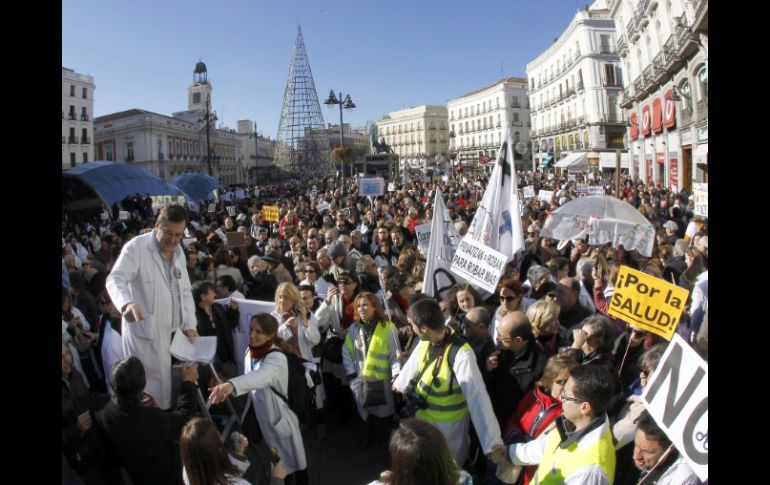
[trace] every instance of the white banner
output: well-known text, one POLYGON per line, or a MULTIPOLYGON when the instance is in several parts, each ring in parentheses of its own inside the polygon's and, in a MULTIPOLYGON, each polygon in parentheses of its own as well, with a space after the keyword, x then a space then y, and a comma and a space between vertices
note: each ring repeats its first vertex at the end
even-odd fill
POLYGON ((708 183, 693 183, 694 195, 694 215, 708 218, 708 183))
POLYGON ((575 181, 576 179, 576 175, 574 174, 568 174, 568 181, 575 181))
POLYGON ((549 203, 552 201, 555 192, 551 191, 543 190, 539 190, 538 195, 538 199, 549 203))
POLYGON ((509 259, 524 249, 523 234, 520 213, 520 208, 514 164, 513 142, 510 127, 506 127, 506 133, 485 192, 482 200, 477 209, 466 236, 503 254, 509 259))
POLYGON ((424 254, 427 252, 429 245, 431 234, 431 229, 432 223, 427 223, 415 226, 415 234, 417 239, 418 245, 419 250, 424 254))
POLYGON ((328 202, 321 202, 323 203, 317 205, 316 207, 319 214, 322 214, 323 212, 331 207, 331 204, 328 202))
POLYGON ((535 197, 535 190, 533 185, 529 185, 522 188, 523 198, 525 199, 530 199, 535 197))
POLYGON ((236 207, 234 206, 227 206, 226 208, 229 215, 230 216, 235 216, 236 211, 236 207))
POLYGON ((589 189, 589 185, 586 183, 577 183, 576 186, 576 192, 579 193, 588 193, 589 189))
POLYGON ((384 191, 385 183, 383 177, 376 177, 374 178, 361 178, 359 184, 360 189, 359 192, 359 196, 379 196, 384 195, 384 191))
POLYGON ((622 244, 626 250, 636 250, 644 256, 651 257, 655 236, 655 228, 650 224, 646 225, 636 224, 621 220, 607 218, 603 219, 599 219, 591 217, 588 222, 588 233, 590 236, 591 245, 599 245, 607 243, 612 243, 612 247, 622 244))
POLYGON ((465 283, 464 279, 456 277, 450 272, 451 263, 457 247, 461 240, 445 206, 441 192, 438 188, 436 192, 431 225, 431 234, 426 259, 426 265, 422 287, 422 293, 443 299, 447 294, 447 290, 456 283, 465 283))
POLYGON ((496 286, 502 274, 508 258, 503 254, 466 235, 460 242, 452 260, 450 272, 467 280, 470 284, 484 289, 492 293, 496 291, 496 286))
POLYGON ((675 333, 655 371, 649 378, 641 397, 646 408, 680 453, 685 456, 690 466, 702 481, 708 480, 708 365, 679 335, 675 333))
POLYGON ((226 234, 222 228, 220 226, 215 232, 220 238, 222 241, 226 241, 226 234))
POLYGON ((605 195, 605 191, 603 186, 589 186, 588 188, 587 195, 591 196, 596 195, 605 195))
MULTIPOLYGON (((244 368, 244 359, 248 346, 250 330, 250 322, 253 315, 260 313, 270 313, 275 310, 275 303, 271 302, 233 298, 237 302, 240 317, 238 326, 233 330, 234 342, 234 353, 238 375, 242 375, 244 368)), ((224 305, 229 305, 230 298, 224 298, 214 302, 224 305)))

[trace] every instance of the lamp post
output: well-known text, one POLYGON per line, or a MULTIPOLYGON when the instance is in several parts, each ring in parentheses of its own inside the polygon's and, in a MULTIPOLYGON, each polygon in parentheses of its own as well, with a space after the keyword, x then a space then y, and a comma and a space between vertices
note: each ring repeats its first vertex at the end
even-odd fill
POLYGON ((258 185, 259 180, 258 173, 259 170, 258 165, 258 139, 257 124, 255 120, 254 125, 254 129, 253 133, 248 136, 255 138, 255 169, 254 174, 255 172, 255 185, 258 185))
POLYGON ((206 157, 208 172, 209 176, 213 176, 213 171, 211 163, 210 135, 210 127, 211 123, 218 120, 216 114, 212 114, 210 110, 210 95, 207 95, 206 106, 206 110, 204 116, 199 119, 199 121, 205 121, 206 135, 206 143, 207 153, 206 157))
MULTIPOLYGON (((352 101, 349 94, 343 100, 343 96, 341 92, 339 94, 339 98, 336 97, 334 91, 331 90, 328 98, 323 103, 330 106, 339 104, 340 108, 340 123, 339 127, 340 133, 340 147, 344 146, 343 129, 343 108, 348 109, 352 109, 357 106, 352 101)), ((345 162, 343 159, 342 164, 343 196, 347 196, 347 186, 345 178, 345 162)))

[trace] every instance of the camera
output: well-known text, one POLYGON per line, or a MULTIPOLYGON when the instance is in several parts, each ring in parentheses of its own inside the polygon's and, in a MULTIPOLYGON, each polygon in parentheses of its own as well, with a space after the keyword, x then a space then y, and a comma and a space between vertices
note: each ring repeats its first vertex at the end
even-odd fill
POLYGON ((426 398, 417 394, 415 390, 416 380, 412 379, 409 384, 404 393, 404 405, 399 409, 399 413, 402 418, 407 418, 414 417, 417 411, 421 409, 428 409, 428 404, 426 398))

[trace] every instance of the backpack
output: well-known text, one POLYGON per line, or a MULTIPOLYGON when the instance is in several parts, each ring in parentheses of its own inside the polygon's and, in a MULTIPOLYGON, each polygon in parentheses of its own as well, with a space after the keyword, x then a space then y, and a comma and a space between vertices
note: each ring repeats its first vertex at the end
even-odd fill
POLYGON ((289 407, 297 416, 301 423, 306 423, 314 406, 315 388, 317 384, 317 371, 310 371, 314 383, 314 387, 309 387, 305 376, 307 370, 303 364, 307 361, 296 356, 296 355, 284 352, 278 348, 273 348, 267 353, 280 352, 287 358, 288 376, 287 396, 285 396, 272 386, 270 386, 271 390, 286 403, 289 407))

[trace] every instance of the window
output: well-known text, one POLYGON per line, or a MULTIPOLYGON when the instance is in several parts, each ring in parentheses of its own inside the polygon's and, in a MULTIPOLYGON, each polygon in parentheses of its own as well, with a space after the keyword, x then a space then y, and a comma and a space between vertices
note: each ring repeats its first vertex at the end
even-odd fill
POLYGON ((612 50, 611 43, 611 39, 609 34, 600 34, 600 52, 603 53, 610 53, 612 50))
POLYGON ((88 163, 88 152, 83 152, 83 163, 88 163))
POLYGON ((518 122, 520 121, 519 118, 519 113, 515 112, 514 111, 513 117, 514 115, 514 122, 518 122))
POLYGON ((82 97, 83 99, 87 99, 87 89, 88 88, 84 87, 82 89, 82 97))
POLYGON ((70 153, 70 165, 71 167, 75 167, 76 165, 76 155, 73 151, 73 153, 70 153))
POLYGON ((125 145, 126 156, 125 159, 127 162, 135 160, 134 159, 133 142, 126 142, 125 145))
POLYGON ((702 100, 708 98, 708 74, 707 69, 705 66, 698 72, 697 76, 699 87, 698 99, 702 100))
POLYGON ((82 131, 82 142, 83 144, 87 144, 90 143, 90 140, 88 140, 88 130, 87 128, 83 128, 82 131))
POLYGON ((81 114, 81 121, 88 121, 87 109, 86 107, 82 107, 81 114))
POLYGON ((75 120, 76 118, 75 111, 75 107, 74 105, 70 105, 69 114, 69 120, 75 120))
POLYGON ((200 104, 201 102, 201 94, 200 92, 196 92, 194 93, 193 94, 193 104, 200 104))
POLYGON ((520 140, 520 134, 517 130, 514 134, 514 142, 518 143, 520 140))
POLYGON ((105 144, 105 159, 108 161, 113 161, 114 157, 113 156, 113 146, 110 142, 109 144, 105 144))
POLYGON ((75 87, 74 85, 70 85, 70 95, 71 97, 75 97, 75 87))
POLYGON ((604 68, 605 84, 608 86, 616 86, 615 71, 615 66, 612 64, 604 64, 604 68))
POLYGON ((69 130, 69 136, 68 143, 76 143, 75 138, 75 129, 74 127, 70 127, 69 130))

